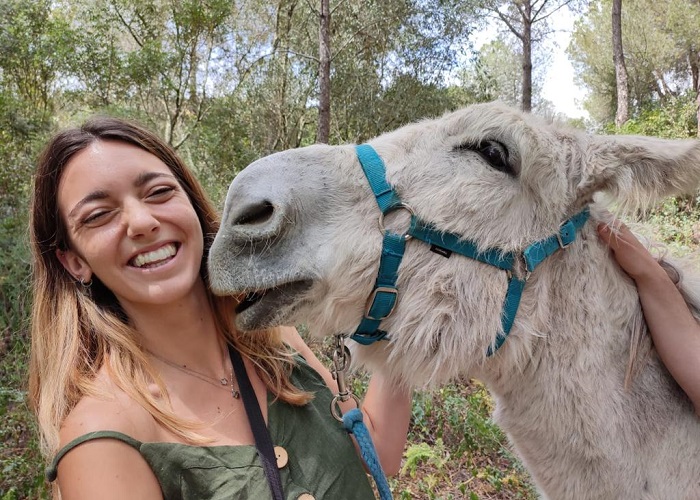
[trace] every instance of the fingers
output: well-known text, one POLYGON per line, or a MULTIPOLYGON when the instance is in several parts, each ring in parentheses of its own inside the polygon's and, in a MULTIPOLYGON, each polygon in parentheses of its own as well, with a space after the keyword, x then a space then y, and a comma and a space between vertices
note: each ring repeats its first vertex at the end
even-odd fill
POLYGON ((621 221, 616 219, 609 224, 599 223, 597 230, 602 240, 614 250, 618 249, 621 245, 629 245, 633 246, 642 245, 626 224, 621 221))
POLYGON ((619 247, 619 239, 615 235, 610 225, 603 223, 599 223, 597 227, 598 233, 603 242, 615 250, 619 247))

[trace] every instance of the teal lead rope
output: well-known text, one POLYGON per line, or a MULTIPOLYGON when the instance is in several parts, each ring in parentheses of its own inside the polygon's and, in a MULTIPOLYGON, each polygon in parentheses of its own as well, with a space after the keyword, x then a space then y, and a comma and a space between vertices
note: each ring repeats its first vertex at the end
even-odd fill
POLYGON ((381 500, 391 500, 392 498, 389 486, 367 427, 364 423, 359 400, 349 389, 345 377, 346 372, 350 365, 351 354, 349 350, 344 344, 344 336, 338 334, 335 339, 335 347, 333 355, 333 361, 332 374, 337 383, 338 393, 332 400, 330 410, 333 417, 344 425, 347 432, 354 435, 359 447, 361 455, 375 482, 381 500), (344 402, 353 399, 357 407, 342 415, 338 403, 344 402))
POLYGON ((363 421, 363 415, 359 408, 354 408, 343 415, 343 425, 348 432, 354 435, 360 449, 361 455, 367 466, 375 482, 381 500, 391 500, 392 497, 389 485, 379 460, 369 432, 363 421))

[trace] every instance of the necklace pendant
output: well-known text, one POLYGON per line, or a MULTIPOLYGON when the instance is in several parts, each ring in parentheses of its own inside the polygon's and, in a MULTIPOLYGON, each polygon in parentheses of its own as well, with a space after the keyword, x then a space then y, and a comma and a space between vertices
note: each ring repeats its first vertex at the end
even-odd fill
POLYGON ((232 386, 231 390, 231 394, 234 399, 239 399, 240 397, 240 392, 234 388, 232 386))
POLYGON ((229 385, 228 379, 224 377, 223 377, 219 379, 219 381, 222 386, 226 386, 229 385))

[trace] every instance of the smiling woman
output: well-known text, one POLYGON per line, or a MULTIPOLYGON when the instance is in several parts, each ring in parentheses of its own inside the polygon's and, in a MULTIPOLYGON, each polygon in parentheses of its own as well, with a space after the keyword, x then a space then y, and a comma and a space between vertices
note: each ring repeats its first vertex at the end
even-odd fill
POLYGON ((76 154, 65 168, 58 189, 59 212, 66 215, 70 246, 57 252, 57 257, 72 276, 89 282, 95 274, 102 284, 111 291, 129 318, 136 320, 141 304, 164 304, 193 296, 194 288, 202 282, 197 279, 203 252, 203 235, 196 212, 178 181, 163 161, 139 147, 114 141, 97 141, 76 154))
MULTIPOLYGON (((204 263, 219 221, 200 185, 170 147, 153 134, 135 124, 111 118, 95 118, 79 128, 62 131, 53 138, 41 156, 35 178, 31 216, 34 292, 29 394, 40 425, 43 453, 51 461, 47 478, 58 481, 53 494, 67 498, 262 498, 277 490, 283 498, 373 498, 373 494, 350 438, 328 411, 335 386, 330 374, 318 361, 293 328, 262 329, 241 335, 234 327, 235 311, 264 306, 263 297, 214 297, 204 263), (256 452, 257 444, 242 399, 258 408, 278 458, 279 474, 272 474, 256 452), (279 491, 270 477, 279 476, 279 491)), ((409 393, 377 378, 371 382, 364 408, 382 463, 389 473, 398 470, 410 413, 409 393)), ((282 305, 286 291, 282 288, 269 293, 282 305)))

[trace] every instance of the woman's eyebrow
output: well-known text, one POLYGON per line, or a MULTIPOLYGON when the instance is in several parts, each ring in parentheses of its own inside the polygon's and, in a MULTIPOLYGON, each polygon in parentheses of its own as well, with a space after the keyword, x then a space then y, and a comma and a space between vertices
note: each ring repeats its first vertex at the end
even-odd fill
MULTIPOLYGON (((71 219, 79 209, 86 204, 92 201, 105 199, 109 196, 107 192, 103 190, 97 190, 90 193, 78 202, 68 215, 71 219)), ((144 186, 145 184, 154 179, 162 177, 177 180, 173 175, 161 172, 143 172, 137 176, 133 184, 137 188, 144 186)))
POLYGON ((90 193, 78 202, 74 207, 68 214, 68 218, 73 218, 76 212, 83 206, 88 203, 92 201, 105 199, 108 197, 108 193, 103 190, 97 190, 90 193))

